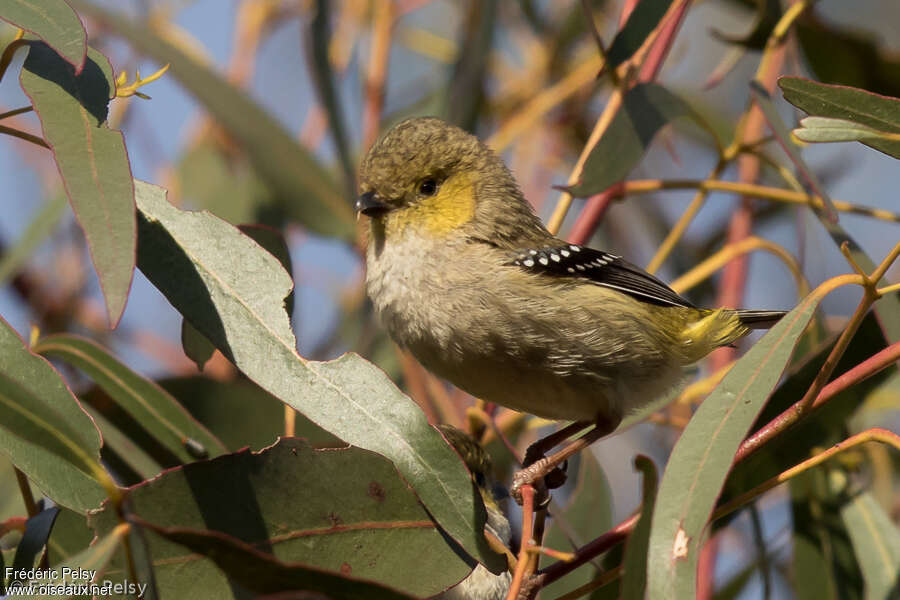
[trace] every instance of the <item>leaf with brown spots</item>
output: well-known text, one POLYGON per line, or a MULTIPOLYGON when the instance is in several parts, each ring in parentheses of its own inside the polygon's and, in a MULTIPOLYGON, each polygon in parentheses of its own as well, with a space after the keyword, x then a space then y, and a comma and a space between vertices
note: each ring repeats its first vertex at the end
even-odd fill
MULTIPOLYGON (((463 579, 473 568, 460 557, 459 549, 452 547, 389 460, 374 453, 354 447, 316 450, 300 439, 285 438, 256 454, 247 450, 176 468, 128 490, 134 513, 149 526, 147 539, 162 597, 181 597, 185 590, 202 588, 208 597, 231 598, 237 594, 220 568, 227 569, 230 578, 255 593, 274 593, 304 580, 311 590, 321 591, 352 574, 344 584, 374 582, 403 594, 424 597, 434 595, 463 579)), ((116 525, 117 517, 107 504, 90 522, 100 536, 116 525)), ((124 568, 123 556, 115 557, 109 576, 124 568)))

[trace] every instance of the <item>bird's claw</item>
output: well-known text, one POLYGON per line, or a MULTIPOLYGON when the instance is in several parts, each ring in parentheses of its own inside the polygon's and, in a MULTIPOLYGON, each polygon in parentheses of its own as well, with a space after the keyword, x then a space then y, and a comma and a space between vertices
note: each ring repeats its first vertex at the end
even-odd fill
POLYGON ((548 490, 560 487, 564 484, 567 478, 566 470, 567 462, 555 466, 545 457, 540 458, 528 464, 526 456, 526 467, 514 473, 510 494, 520 506, 523 502, 521 490, 524 485, 531 485, 535 487, 535 510, 544 509, 550 501, 550 495, 548 490))

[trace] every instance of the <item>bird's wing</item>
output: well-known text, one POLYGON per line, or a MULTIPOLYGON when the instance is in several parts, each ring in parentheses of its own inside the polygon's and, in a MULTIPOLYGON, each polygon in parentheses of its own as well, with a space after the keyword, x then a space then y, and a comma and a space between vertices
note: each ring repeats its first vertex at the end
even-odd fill
POLYGON ((691 303, 654 276, 618 256, 586 247, 571 244, 548 247, 523 249, 511 255, 510 264, 534 273, 558 277, 586 280, 597 285, 614 289, 627 294, 639 300, 663 306, 694 307, 691 303))

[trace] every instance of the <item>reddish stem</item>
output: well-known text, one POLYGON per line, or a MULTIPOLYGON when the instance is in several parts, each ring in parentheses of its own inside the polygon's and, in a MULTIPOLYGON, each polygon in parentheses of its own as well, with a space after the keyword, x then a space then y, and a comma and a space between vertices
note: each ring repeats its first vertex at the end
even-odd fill
MULTIPOLYGON (((640 70, 637 82, 649 82, 654 80, 657 76, 665 59, 671 50, 675 37, 686 14, 689 3, 685 1, 681 3, 662 26, 661 30, 640 70)), ((601 193, 589 198, 584 209, 578 217, 568 238, 572 243, 585 244, 590 238, 605 214, 612 200, 622 195, 623 183, 619 182, 601 193)), ((620 19, 620 26, 625 23, 637 2, 627 2, 623 9, 620 19)))
POLYGON ((896 342, 847 371, 827 384, 820 392, 811 406, 806 406, 806 402, 802 399, 790 407, 745 440, 739 448, 735 456, 734 463, 741 462, 775 437, 787 430, 800 420, 801 416, 805 416, 826 403, 836 395, 853 385, 861 382, 900 360, 900 342, 896 342))

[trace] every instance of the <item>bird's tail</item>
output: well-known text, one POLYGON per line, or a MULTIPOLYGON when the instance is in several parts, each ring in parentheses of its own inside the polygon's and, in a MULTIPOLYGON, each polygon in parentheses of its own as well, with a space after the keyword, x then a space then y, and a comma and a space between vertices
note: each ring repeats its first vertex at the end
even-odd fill
POLYGON ((737 310, 737 316, 741 324, 751 329, 767 329, 771 327, 781 319, 787 313, 784 311, 748 310, 737 310))

